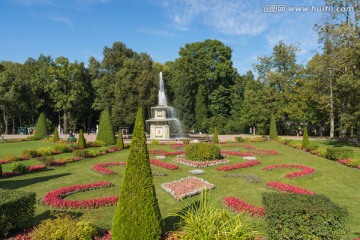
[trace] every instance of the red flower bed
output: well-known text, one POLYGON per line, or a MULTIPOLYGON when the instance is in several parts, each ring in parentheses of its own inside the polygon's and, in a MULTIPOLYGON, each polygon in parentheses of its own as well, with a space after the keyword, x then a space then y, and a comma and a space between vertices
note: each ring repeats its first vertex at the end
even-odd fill
POLYGON ((290 164, 283 164, 281 165, 275 165, 267 166, 262 169, 266 171, 281 168, 296 168, 302 170, 302 171, 297 172, 293 172, 285 175, 286 178, 293 178, 302 177, 308 175, 309 175, 315 172, 315 169, 314 169, 310 167, 300 165, 290 164))
POLYGON ((92 168, 95 172, 107 175, 114 175, 117 173, 111 170, 106 168, 106 167, 111 166, 126 166, 126 162, 106 162, 108 163, 103 163, 94 165, 92 168))
POLYGON ((196 161, 188 160, 183 158, 177 157, 179 158, 176 158, 172 161, 178 162, 185 165, 193 167, 202 168, 200 167, 216 166, 214 165, 224 164, 228 163, 228 161, 224 159, 220 160, 204 161, 196 161))
MULTIPOLYGON (((38 165, 29 166, 27 167, 29 172, 30 173, 34 173, 32 172, 40 171, 48 168, 44 165, 40 164, 38 165)), ((3 178, 7 178, 16 176, 20 175, 24 175, 17 172, 3 172, 2 175, 3 178)))
POLYGON ((262 150, 258 149, 256 150, 248 151, 247 153, 255 155, 275 155, 279 154, 279 152, 272 150, 262 150))
POLYGON ((64 198, 69 195, 79 192, 85 191, 102 188, 110 187, 115 186, 110 182, 98 182, 94 183, 80 185, 77 185, 61 188, 48 192, 43 198, 43 204, 56 208, 97 208, 102 207, 111 206, 116 204, 118 200, 118 196, 112 196, 100 198, 93 199, 79 200, 65 200, 64 198))
POLYGON ((252 215, 253 216, 263 217, 265 214, 265 212, 264 207, 255 206, 247 203, 239 199, 232 196, 227 196, 229 197, 224 197, 223 200, 224 204, 226 205, 234 211, 237 212, 244 212, 252 215))
POLYGON ((150 163, 156 166, 171 170, 175 170, 179 168, 177 165, 172 164, 160 161, 161 160, 155 159, 150 159, 150 163))
POLYGON ((222 150, 221 153, 223 155, 228 155, 239 156, 243 157, 248 156, 254 156, 250 153, 247 153, 235 151, 226 151, 222 150))
POLYGON ((256 148, 250 145, 244 145, 243 147, 246 149, 254 149, 256 148))
POLYGON ((108 153, 112 153, 118 151, 122 150, 121 149, 121 148, 116 147, 112 147, 107 150, 108 153))
POLYGON ((278 182, 270 182, 266 184, 267 187, 274 188, 282 191, 299 194, 310 195, 314 195, 315 193, 311 191, 301 188, 291 185, 278 182))
POLYGON ((164 152, 159 155, 161 155, 165 156, 178 155, 184 154, 184 151, 182 150, 178 150, 180 151, 168 152, 164 152))
POLYGON ((261 163, 260 161, 256 160, 251 160, 253 161, 249 161, 242 163, 229 165, 223 166, 217 168, 218 171, 228 171, 236 169, 251 167, 257 165, 261 163))
POLYGON ((163 150, 159 150, 157 149, 155 150, 148 150, 148 153, 151 154, 157 155, 161 155, 167 152, 163 150))
POLYGON ((174 149, 178 149, 184 146, 184 144, 180 143, 176 144, 174 144, 170 146, 170 147, 174 149))

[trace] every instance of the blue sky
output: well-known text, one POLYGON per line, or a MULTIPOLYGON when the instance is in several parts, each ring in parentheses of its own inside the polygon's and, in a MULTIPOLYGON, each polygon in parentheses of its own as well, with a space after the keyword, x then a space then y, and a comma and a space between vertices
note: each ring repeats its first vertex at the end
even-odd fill
POLYGON ((298 55, 298 63, 306 63, 315 51, 319 50, 316 33, 313 29, 313 25, 324 18, 324 13, 318 12, 290 12, 288 6, 309 6, 322 5, 322 2, 313 0, 192 0, 0 0, 0 60, 23 62, 29 57, 37 58, 41 54, 50 55, 55 58, 63 55, 72 61, 87 62, 91 55, 101 61, 103 46, 111 46, 114 41, 121 41, 137 52, 147 52, 156 61, 163 63, 167 61, 174 61, 178 56, 179 49, 187 43, 202 41, 206 39, 218 39, 233 49, 233 63, 240 73, 244 73, 248 70, 252 70, 252 64, 257 62, 257 56, 271 55, 274 44, 281 40, 288 44, 296 44, 301 50, 298 55), (261 11, 272 5, 285 5, 285 12, 270 13, 261 11))

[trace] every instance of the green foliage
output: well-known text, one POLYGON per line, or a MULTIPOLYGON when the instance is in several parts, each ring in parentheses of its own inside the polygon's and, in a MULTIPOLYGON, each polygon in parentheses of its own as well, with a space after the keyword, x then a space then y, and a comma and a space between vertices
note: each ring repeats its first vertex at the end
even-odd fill
POLYGON ((302 142, 302 149, 309 149, 310 145, 310 141, 309 141, 307 128, 304 128, 304 130, 302 142))
POLYGON ((117 142, 116 143, 116 147, 123 149, 124 149, 124 143, 122 134, 122 130, 120 130, 118 134, 117 142))
POLYGON ((203 190, 199 203, 199 204, 194 203, 182 212, 181 212, 175 216, 180 217, 179 230, 173 233, 173 239, 191 240, 195 239, 220 240, 248 240, 255 239, 260 236, 259 232, 255 230, 253 226, 243 222, 243 215, 239 214, 231 214, 228 210, 216 208, 212 205, 208 205, 206 195, 203 190))
POLYGON ((26 149, 22 151, 22 156, 27 156, 31 158, 33 158, 37 156, 37 150, 33 149, 26 149))
POLYGON ((68 215, 60 214, 54 219, 48 219, 41 222, 30 234, 31 239, 45 240, 48 239, 62 239, 67 240, 65 239, 82 240, 92 240, 97 232, 95 227, 87 221, 80 221, 75 219, 68 215))
POLYGON ((277 129, 276 124, 275 117, 272 113, 271 118, 270 127, 270 131, 269 138, 272 139, 277 139, 278 135, 277 133, 277 129))
POLYGON ((187 144, 186 145, 190 143, 190 139, 183 139, 181 140, 183 144, 187 144))
POLYGON ((78 142, 77 144, 77 148, 86 148, 86 141, 84 137, 83 131, 84 130, 80 129, 78 142))
POLYGON ((11 166, 10 171, 15 172, 21 174, 25 174, 29 172, 28 168, 24 165, 21 163, 17 162, 15 163, 11 166))
POLYGON ((63 143, 59 143, 57 144, 52 147, 53 149, 53 150, 57 151, 66 152, 68 148, 68 145, 63 143))
POLYGON ((345 159, 353 157, 353 149, 347 148, 341 148, 334 147, 330 148, 327 148, 327 152, 326 157, 327 158, 331 160, 334 160, 345 159))
POLYGON ((215 144, 219 143, 218 134, 217 128, 215 128, 213 134, 213 139, 212 139, 214 144, 215 144))
POLYGON ((145 239, 150 240, 156 240, 160 239, 162 231, 160 210, 156 196, 149 160, 144 129, 143 111, 140 107, 137 113, 129 155, 127 162, 125 173, 122 183, 119 200, 117 204, 116 211, 113 218, 111 233, 114 240, 123 239, 141 240, 145 239))
POLYGON ((245 141, 245 139, 244 138, 239 136, 240 137, 236 137, 234 138, 236 143, 246 142, 245 141))
POLYGON ((198 92, 195 99, 195 112, 196 126, 196 130, 199 131, 204 131, 205 129, 205 127, 204 127, 207 116, 207 111, 208 113, 206 102, 204 95, 205 91, 205 87, 204 85, 200 85, 198 89, 198 92))
POLYGON ((35 206, 36 202, 35 193, 0 189, 0 237, 4 237, 8 234, 10 230, 14 230, 16 229, 20 230, 27 229, 31 226, 35 212, 35 206))
POLYGON ((53 136, 52 141, 55 142, 59 141, 59 135, 57 127, 56 126, 54 132, 53 136))
POLYGON ((185 149, 185 154, 187 159, 195 161, 207 161, 219 159, 220 155, 220 148, 214 144, 212 143, 192 143, 194 144, 189 144, 185 149))
POLYGON ((112 145, 116 144, 116 140, 115 135, 113 129, 113 127, 110 116, 110 113, 108 109, 105 109, 101 114, 99 126, 98 131, 96 138, 96 141, 104 141, 105 143, 105 145, 112 145))
POLYGON ((348 230, 347 225, 348 216, 347 211, 331 201, 330 199, 323 195, 305 195, 281 193, 267 192, 262 195, 266 214, 267 232, 270 239, 347 239, 348 230))
POLYGON ((41 157, 37 157, 37 160, 41 162, 43 162, 41 163, 48 167, 52 166, 52 161, 53 163, 54 159, 53 157, 45 156, 39 156, 41 157))
POLYGON ((160 145, 160 141, 159 140, 155 140, 155 139, 151 141, 151 145, 158 146, 156 145, 160 145))
POLYGON ((2 176, 2 165, 0 163, 0 179, 2 176))
POLYGON ((35 130, 35 134, 34 135, 35 139, 42 139, 47 137, 48 133, 45 114, 43 113, 41 113, 38 119, 35 130))
POLYGON ((45 148, 40 148, 35 151, 37 151, 37 155, 48 156, 52 155, 53 149, 54 148, 48 147, 43 147, 45 148))
POLYGON ((76 157, 85 158, 89 152, 90 151, 81 149, 79 150, 74 150, 72 153, 73 156, 76 157))

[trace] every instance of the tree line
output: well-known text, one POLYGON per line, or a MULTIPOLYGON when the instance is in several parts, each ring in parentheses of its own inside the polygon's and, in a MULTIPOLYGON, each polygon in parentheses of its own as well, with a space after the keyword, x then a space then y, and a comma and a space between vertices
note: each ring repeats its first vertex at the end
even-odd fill
POLYGON ((29 58, 25 63, 0 62, 0 104, 2 112, 2 127, 5 133, 10 133, 15 126, 34 125, 34 119, 43 111, 53 125, 61 124, 65 132, 69 129, 87 129, 94 128, 103 109, 110 109, 114 127, 133 126, 137 107, 141 107, 145 110, 145 118, 149 117, 150 107, 157 105, 158 73, 163 72, 168 102, 176 108, 177 115, 186 129, 198 132, 212 132, 216 127, 221 134, 242 133, 268 134, 271 113, 275 116, 279 133, 293 135, 302 134, 304 127, 308 128, 310 135, 350 137, 360 138, 360 58, 359 1, 325 1, 326 5, 334 7, 353 7, 354 12, 333 12, 328 14, 327 20, 315 26, 322 50, 314 55, 306 65, 298 63, 297 56, 299 49, 295 46, 281 41, 274 46, 272 55, 259 57, 258 62, 253 65, 254 74, 251 70, 242 75, 232 66, 232 49, 218 40, 208 40, 186 44, 180 48, 178 59, 163 64, 154 62, 148 54, 135 52, 121 42, 116 42, 110 47, 104 47, 102 62, 90 57, 87 67, 84 63, 70 62, 65 56, 54 59, 49 56, 40 55, 38 59, 29 58))

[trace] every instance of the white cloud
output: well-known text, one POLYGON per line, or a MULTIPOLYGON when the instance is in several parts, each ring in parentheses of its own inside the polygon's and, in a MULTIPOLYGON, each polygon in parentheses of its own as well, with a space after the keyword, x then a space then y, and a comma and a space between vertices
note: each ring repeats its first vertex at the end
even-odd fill
POLYGON ((73 23, 69 18, 60 16, 54 16, 56 17, 52 17, 51 20, 58 23, 62 23, 67 25, 71 27, 74 27, 74 24, 73 23))

